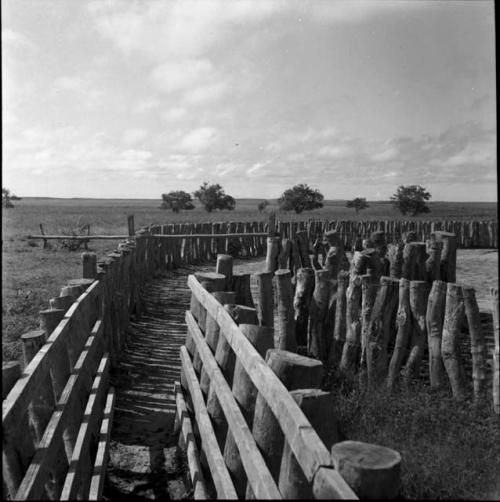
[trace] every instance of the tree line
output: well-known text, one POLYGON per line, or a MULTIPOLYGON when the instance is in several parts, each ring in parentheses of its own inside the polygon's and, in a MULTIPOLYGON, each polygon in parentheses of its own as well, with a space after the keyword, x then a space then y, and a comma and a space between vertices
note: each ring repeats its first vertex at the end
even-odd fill
MULTIPOLYGON (((298 184, 284 191, 277 201, 280 210, 287 211, 294 211, 299 214, 305 211, 322 208, 324 197, 319 190, 311 188, 306 184, 298 184)), ((431 194, 424 188, 418 185, 400 185, 390 199, 394 207, 404 215, 408 214, 415 216, 421 213, 429 213, 430 209, 425 202, 431 198, 431 194)), ((217 210, 234 210, 236 203, 232 196, 228 195, 220 184, 211 184, 205 182, 193 194, 208 213, 217 210)), ((181 190, 162 194, 161 209, 169 209, 177 213, 182 210, 189 210, 194 209, 194 202, 190 193, 181 190)), ((370 207, 365 198, 357 197, 346 202, 346 207, 354 209, 357 213, 370 207)), ((258 212, 263 212, 270 203, 266 200, 257 203, 258 212)))

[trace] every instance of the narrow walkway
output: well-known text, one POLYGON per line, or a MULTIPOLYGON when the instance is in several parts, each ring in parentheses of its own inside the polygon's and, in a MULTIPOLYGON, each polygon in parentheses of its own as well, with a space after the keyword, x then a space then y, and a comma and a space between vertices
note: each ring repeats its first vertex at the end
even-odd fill
POLYGON ((116 403, 110 450, 110 459, 108 469, 108 480, 104 495, 107 499, 118 500, 129 498, 148 500, 164 500, 184 498, 188 495, 182 477, 185 470, 176 454, 176 438, 172 435, 175 411, 174 381, 180 379, 179 347, 184 343, 186 332, 184 320, 185 312, 189 305, 190 295, 187 285, 187 276, 192 270, 181 269, 168 272, 150 282, 145 289, 146 314, 132 324, 126 347, 120 359, 120 367, 113 373, 112 382, 116 389, 116 403))

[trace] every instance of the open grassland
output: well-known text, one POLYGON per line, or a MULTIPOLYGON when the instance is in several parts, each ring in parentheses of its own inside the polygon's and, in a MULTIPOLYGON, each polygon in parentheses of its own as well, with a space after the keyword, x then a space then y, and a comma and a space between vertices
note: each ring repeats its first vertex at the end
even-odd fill
MULTIPOLYGON (((267 220, 268 211, 277 210, 276 200, 270 200, 271 204, 264 213, 259 213, 257 209, 258 199, 238 199, 235 210, 209 213, 198 206, 193 210, 176 213, 159 209, 160 200, 26 198, 15 203, 15 208, 2 211, 2 324, 3 360, 20 358, 20 347, 17 341, 20 335, 38 327, 38 311, 48 307, 48 300, 59 293, 60 288, 67 280, 81 276, 80 252, 69 252, 61 248, 59 242, 51 241, 49 249, 43 249, 42 240, 30 240, 25 237, 29 234, 40 234, 39 224, 43 223, 45 234, 60 234, 90 224, 90 234, 127 234, 127 214, 134 214, 136 228, 155 223, 168 223, 186 221, 244 221, 267 220)), ((292 212, 278 212, 277 217, 283 221, 315 219, 339 220, 397 219, 404 218, 387 202, 369 202, 370 207, 356 215, 354 210, 345 207, 345 201, 325 201, 324 208, 297 215, 292 212)), ((426 219, 489 219, 497 217, 497 205, 493 203, 466 203, 430 202, 431 213, 421 216, 426 219)), ((88 247, 100 257, 116 248, 116 241, 91 241, 88 247)))

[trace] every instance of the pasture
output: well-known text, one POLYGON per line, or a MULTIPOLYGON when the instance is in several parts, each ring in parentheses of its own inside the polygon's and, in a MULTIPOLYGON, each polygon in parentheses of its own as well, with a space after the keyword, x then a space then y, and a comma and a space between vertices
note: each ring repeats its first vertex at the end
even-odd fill
MULTIPOLYGON (((127 234, 127 214, 134 214, 136 228, 154 223, 167 223, 193 221, 251 221, 267 220, 268 211, 277 210, 277 218, 283 221, 317 219, 333 220, 338 219, 363 220, 398 219, 419 219, 401 215, 388 201, 369 201, 370 207, 356 215, 355 211, 345 207, 345 201, 325 201, 323 208, 299 214, 278 211, 276 200, 271 200, 267 210, 261 213, 257 209, 258 199, 238 199, 235 210, 207 212, 197 204, 194 210, 177 213, 160 209, 160 199, 81 199, 26 198, 16 203, 14 208, 2 211, 2 326, 3 360, 18 359, 21 354, 17 340, 21 334, 38 327, 38 311, 48 307, 47 302, 68 279, 79 277, 81 273, 80 252, 69 252, 61 248, 60 243, 52 241, 47 249, 43 249, 43 241, 26 239, 28 234, 40 234, 39 224, 42 223, 46 234, 59 234, 90 224, 90 234, 127 234)), ((421 217, 427 219, 489 219, 497 217, 497 203, 430 202, 431 212, 421 217)), ((116 243, 112 241, 90 241, 89 249, 96 252, 99 257, 113 249, 116 243)))

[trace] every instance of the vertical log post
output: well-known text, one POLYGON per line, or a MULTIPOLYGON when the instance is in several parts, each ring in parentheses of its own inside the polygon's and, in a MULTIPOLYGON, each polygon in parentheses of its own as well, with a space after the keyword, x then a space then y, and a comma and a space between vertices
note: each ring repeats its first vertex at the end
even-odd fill
MULTIPOLYGON (((328 449, 341 440, 341 433, 335 416, 336 412, 331 394, 318 389, 300 389, 291 391, 290 394, 299 406, 315 431, 328 449)), ((313 499, 312 483, 308 482, 290 447, 289 443, 285 439, 278 484, 280 491, 284 499, 313 499)))
POLYGON ((465 313, 464 306, 462 288, 458 285, 454 283, 447 283, 447 289, 445 315, 443 329, 441 351, 444 364, 451 385, 453 397, 458 401, 464 400, 465 395, 465 391, 463 379, 463 371, 460 359, 459 350, 459 339, 465 313))
MULTIPOLYGON (((207 410, 212 420, 216 437, 220 448, 223 450, 228 429, 228 425, 215 391, 211 383, 207 395, 207 410)), ((224 336, 219 334, 218 341, 215 353, 215 358, 229 386, 232 386, 236 357, 231 347, 224 336)), ((237 324, 257 324, 258 320, 256 310, 242 305, 224 305, 224 309, 228 312, 237 324)))
POLYGON ((390 265, 389 268, 389 273, 390 277, 395 278, 401 278, 403 262, 403 252, 404 244, 401 242, 394 244, 389 244, 388 249, 388 257, 390 265))
POLYGON ((334 445, 331 450, 332 459, 336 469, 349 485, 360 499, 393 499, 398 496, 401 485, 400 473, 401 469, 401 455, 394 450, 381 446, 355 441, 344 441, 334 445))
MULTIPOLYGON (((289 391, 299 388, 319 388, 323 377, 323 366, 320 361, 277 349, 272 349, 267 351, 266 362, 289 391)), ((278 480, 284 441, 283 433, 279 424, 264 398, 259 393, 256 401, 252 432, 255 440, 274 479, 278 480)), ((247 486, 247 499, 250 492, 247 486)))
POLYGON ((341 361, 343 351, 343 347, 346 339, 346 334, 347 328, 346 321, 347 301, 346 294, 349 282, 349 274, 344 269, 338 273, 338 281, 336 303, 335 322, 332 342, 328 359, 330 366, 338 367, 341 361))
POLYGON ((426 280, 430 283, 441 278, 440 271, 441 256, 443 244, 441 241, 431 240, 427 240, 427 252, 429 256, 426 261, 426 280))
POLYGON ((258 292, 258 299, 257 309, 260 325, 270 327, 274 327, 274 301, 272 280, 273 276, 273 272, 257 272, 254 276, 256 277, 258 292))
POLYGON ((307 346, 307 335, 309 316, 309 309, 312 298, 315 285, 315 271, 311 268, 298 268, 296 275, 296 286, 293 304, 295 316, 295 327, 297 346, 307 346))
MULTIPOLYGON (((232 390, 235 400, 239 405, 243 415, 249 427, 252 427, 253 418, 257 394, 257 390, 253 383, 244 369, 239 359, 236 359, 233 381, 232 390)), ((239 451, 233 436, 229 428, 227 435, 224 450, 224 458, 229 471, 230 472, 239 498, 244 498, 247 479, 239 451)), ((239 326, 241 331, 244 335, 252 344, 260 355, 264 358, 268 349, 272 348, 274 344, 273 337, 273 330, 271 327, 259 326, 248 324, 240 324, 239 326)))
POLYGON ((128 231, 128 235, 131 237, 135 236, 135 230, 134 215, 128 215, 127 218, 128 231))
POLYGON ((500 371, 500 361, 499 322, 499 303, 498 288, 491 288, 490 291, 492 305, 493 323, 495 346, 493 354, 493 405, 494 411, 498 416, 500 413, 500 395, 499 391, 500 371))
POLYGON ((456 237, 453 233, 441 231, 436 231, 434 234, 434 239, 438 241, 442 241, 443 245, 441 255, 441 261, 440 270, 441 278, 444 282, 455 283, 456 279, 456 237))
POLYGON ((351 278, 346 291, 346 329, 345 342, 343 347, 340 365, 340 369, 345 372, 350 371, 354 371, 359 360, 359 353, 361 341, 361 296, 362 292, 361 285, 361 276, 358 275, 351 278))
MULTIPOLYGON (((43 239, 43 247, 45 250, 48 246, 48 241, 47 239, 43 239)), ((42 223, 39 224, 39 225, 42 237, 43 236, 46 234, 44 232, 42 223)))
MULTIPOLYGON (((278 263, 278 269, 289 269, 289 262, 290 260, 292 243, 291 243, 290 239, 286 238, 281 241, 281 248, 277 259, 278 263)), ((292 272, 293 269, 289 270, 292 272)))
POLYGON ((267 272, 273 272, 277 270, 278 266, 279 242, 280 241, 279 237, 267 237, 266 241, 267 243, 266 253, 265 270, 267 272))
POLYGON ((290 271, 280 269, 275 272, 277 299, 277 332, 275 335, 275 348, 295 352, 297 351, 297 342, 295 332, 295 320, 293 304, 293 295, 290 271))
POLYGON ((216 273, 221 274, 225 276, 225 285, 224 290, 229 291, 231 287, 233 274, 233 258, 231 255, 221 254, 217 255, 216 269, 216 273))
POLYGON ((328 305, 331 289, 331 273, 327 270, 315 270, 315 281, 313 293, 309 308, 308 339, 307 341, 309 353, 319 359, 324 360, 326 356, 326 348, 325 339, 328 334, 324 333, 325 321, 328 309, 328 305))
POLYGON ((376 297, 380 285, 378 281, 374 281, 372 276, 368 274, 361 275, 362 298, 361 309, 361 349, 360 370, 361 368, 360 376, 363 380, 366 369, 366 349, 368 342, 368 329, 373 307, 376 297))
POLYGON ((412 331, 410 343, 410 349, 404 372, 405 383, 408 384, 412 379, 417 377, 427 341, 426 314, 429 291, 429 287, 427 281, 410 281, 410 304, 412 331))
POLYGON ((235 274, 233 273, 231 286, 230 290, 235 292, 236 296, 236 303, 240 305, 244 305, 254 309, 255 307, 251 292, 250 279, 250 273, 239 273, 235 274))
POLYGON ((463 292, 465 312, 467 320, 471 342, 472 368, 473 386, 474 401, 477 406, 485 401, 486 384, 486 348, 484 340, 484 336, 481 330, 481 324, 480 313, 475 294, 474 288, 467 286, 463 286, 463 292))
POLYGON ((439 280, 435 280, 432 285, 428 300, 426 315, 426 325, 428 339, 429 357, 429 366, 430 386, 435 389, 440 388, 444 385, 445 379, 443 361, 441 355, 442 334, 445 312, 447 284, 439 280))
POLYGON ((392 391, 398 379, 403 361, 407 354, 409 349, 410 338, 412 327, 412 323, 410 305, 410 281, 402 277, 399 281, 398 307, 396 320, 397 322, 397 330, 395 344, 389 365, 387 384, 388 391, 392 391))
POLYGON ((82 277, 85 279, 95 279, 97 274, 97 257, 96 253, 89 252, 85 252, 81 254, 82 264, 82 277))
POLYGON ((370 385, 380 383, 386 376, 388 368, 388 358, 387 347, 391 337, 391 333, 393 326, 393 317, 395 316, 398 302, 399 281, 385 276, 380 279, 380 285, 373 307, 369 323, 366 351, 367 361, 367 370, 368 382, 370 385))
POLYGON ((302 268, 311 268, 312 266, 309 251, 309 243, 307 234, 307 230, 301 230, 296 233, 296 241, 298 245, 298 248, 302 266, 302 268))

